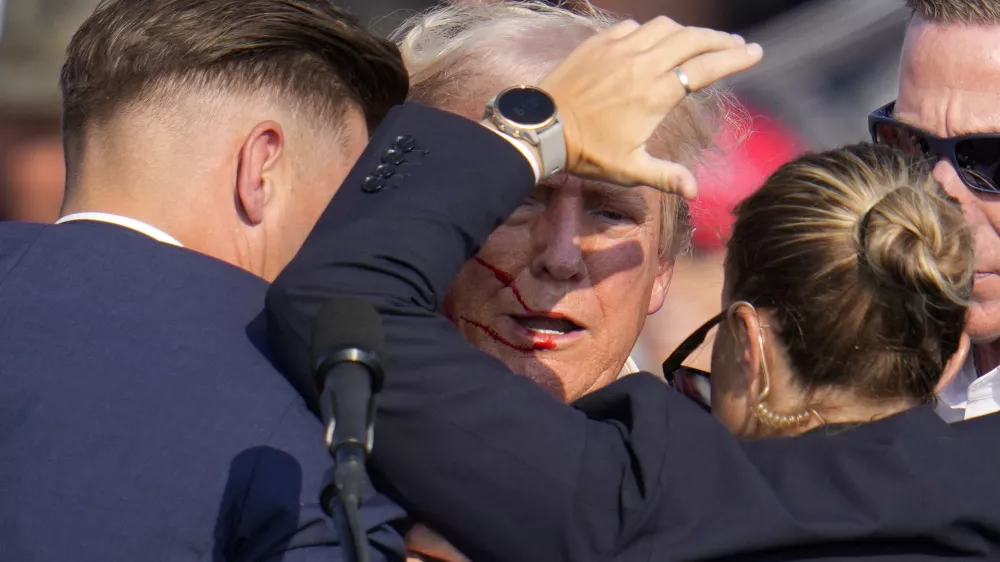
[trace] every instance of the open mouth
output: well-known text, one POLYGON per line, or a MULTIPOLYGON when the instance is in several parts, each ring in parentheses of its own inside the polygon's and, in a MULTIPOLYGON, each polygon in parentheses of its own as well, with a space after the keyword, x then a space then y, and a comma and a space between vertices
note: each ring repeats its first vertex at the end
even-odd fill
POLYGON ((543 337, 554 337, 563 336, 584 330, 584 328, 566 317, 551 315, 553 316, 527 315, 515 315, 511 317, 523 328, 527 331, 543 337))

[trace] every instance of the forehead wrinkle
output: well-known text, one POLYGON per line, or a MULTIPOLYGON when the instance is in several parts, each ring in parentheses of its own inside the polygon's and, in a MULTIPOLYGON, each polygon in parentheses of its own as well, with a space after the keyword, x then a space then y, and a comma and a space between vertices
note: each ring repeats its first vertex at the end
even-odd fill
POLYGON ((902 105, 906 112, 894 112, 899 120, 942 137, 970 134, 1000 132, 1000 41, 997 37, 1000 26, 970 26, 958 24, 937 24, 923 21, 917 18, 908 28, 904 44, 900 70, 900 93, 897 111, 902 105))
MULTIPOLYGON (((894 109, 891 117, 903 123, 942 138, 976 134, 1000 133, 1000 99, 998 99, 996 112, 985 118, 983 112, 968 107, 968 97, 948 88, 933 96, 922 96, 921 106, 914 111, 902 112, 894 109)), ((963 92, 974 94, 974 92, 963 92)))

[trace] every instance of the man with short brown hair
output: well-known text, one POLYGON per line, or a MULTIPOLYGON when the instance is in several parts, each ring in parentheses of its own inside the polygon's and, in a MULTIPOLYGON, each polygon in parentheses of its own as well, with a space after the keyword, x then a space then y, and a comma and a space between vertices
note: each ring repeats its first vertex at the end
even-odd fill
POLYGON ((948 421, 958 421, 1000 411, 1000 3, 995 0, 906 0, 914 15, 907 31, 902 54, 898 99, 874 112, 870 118, 874 140, 910 151, 916 150, 937 161, 934 175, 960 203, 975 237, 977 269, 967 327, 973 346, 967 363, 952 383, 939 396, 938 413, 948 421))
MULTIPOLYGON (((318 506, 321 480, 332 463, 322 439, 322 425, 291 383, 271 364, 259 317, 269 280, 290 260, 367 143, 369 130, 406 96, 407 78, 395 46, 369 35, 352 17, 324 0, 104 0, 73 37, 61 75, 68 188, 60 225, 0 223, 0 406, 0 560, 284 560, 338 560, 342 536, 318 506)), ((404 546, 393 525, 405 515, 398 507, 369 489, 361 516, 372 560, 400 559, 404 546)))
POLYGON ((267 280, 273 278, 295 251, 365 145, 368 128, 377 124, 392 106, 404 100, 408 82, 395 47, 372 36, 323 0, 169 0, 160 2, 103 2, 71 40, 61 78, 67 164, 67 191, 61 223, 76 219, 75 213, 107 213, 135 219, 162 230, 184 246, 236 265, 267 280))

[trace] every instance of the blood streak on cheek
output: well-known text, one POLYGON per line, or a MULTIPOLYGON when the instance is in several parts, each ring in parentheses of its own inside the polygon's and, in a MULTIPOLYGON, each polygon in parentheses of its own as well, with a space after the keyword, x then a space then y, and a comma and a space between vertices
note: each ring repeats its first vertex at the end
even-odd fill
MULTIPOLYGON (((502 337, 494 330, 488 326, 465 317, 461 315, 460 319, 476 327, 498 342, 517 351, 528 352, 539 350, 553 350, 557 348, 557 344, 553 341, 551 336, 547 336, 534 340, 531 348, 517 345, 502 337)), ((521 307, 528 313, 537 313, 532 308, 528 306, 514 283, 514 277, 494 265, 479 257, 474 257, 475 261, 493 274, 496 279, 506 287, 510 288, 521 307)), ((558 317, 550 313, 546 313, 551 317, 558 317)))
POLYGON ((479 257, 475 257, 474 260, 483 267, 492 272, 495 277, 505 286, 511 286, 514 280, 513 276, 507 273, 479 257))
MULTIPOLYGON (((537 313, 537 311, 528 306, 525 301, 520 292, 514 283, 514 277, 510 274, 500 269, 496 266, 479 257, 474 257, 475 261, 493 274, 496 279, 506 287, 510 288, 518 302, 527 313, 537 313)), ((545 314, 553 318, 559 318, 561 315, 550 313, 545 314)))

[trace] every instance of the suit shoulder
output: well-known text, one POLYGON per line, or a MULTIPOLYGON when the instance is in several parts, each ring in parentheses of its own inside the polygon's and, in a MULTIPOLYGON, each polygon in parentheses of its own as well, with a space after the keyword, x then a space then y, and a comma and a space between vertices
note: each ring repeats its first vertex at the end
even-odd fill
POLYGON ((47 225, 18 222, 0 222, 0 282, 12 270, 43 232, 47 225))

